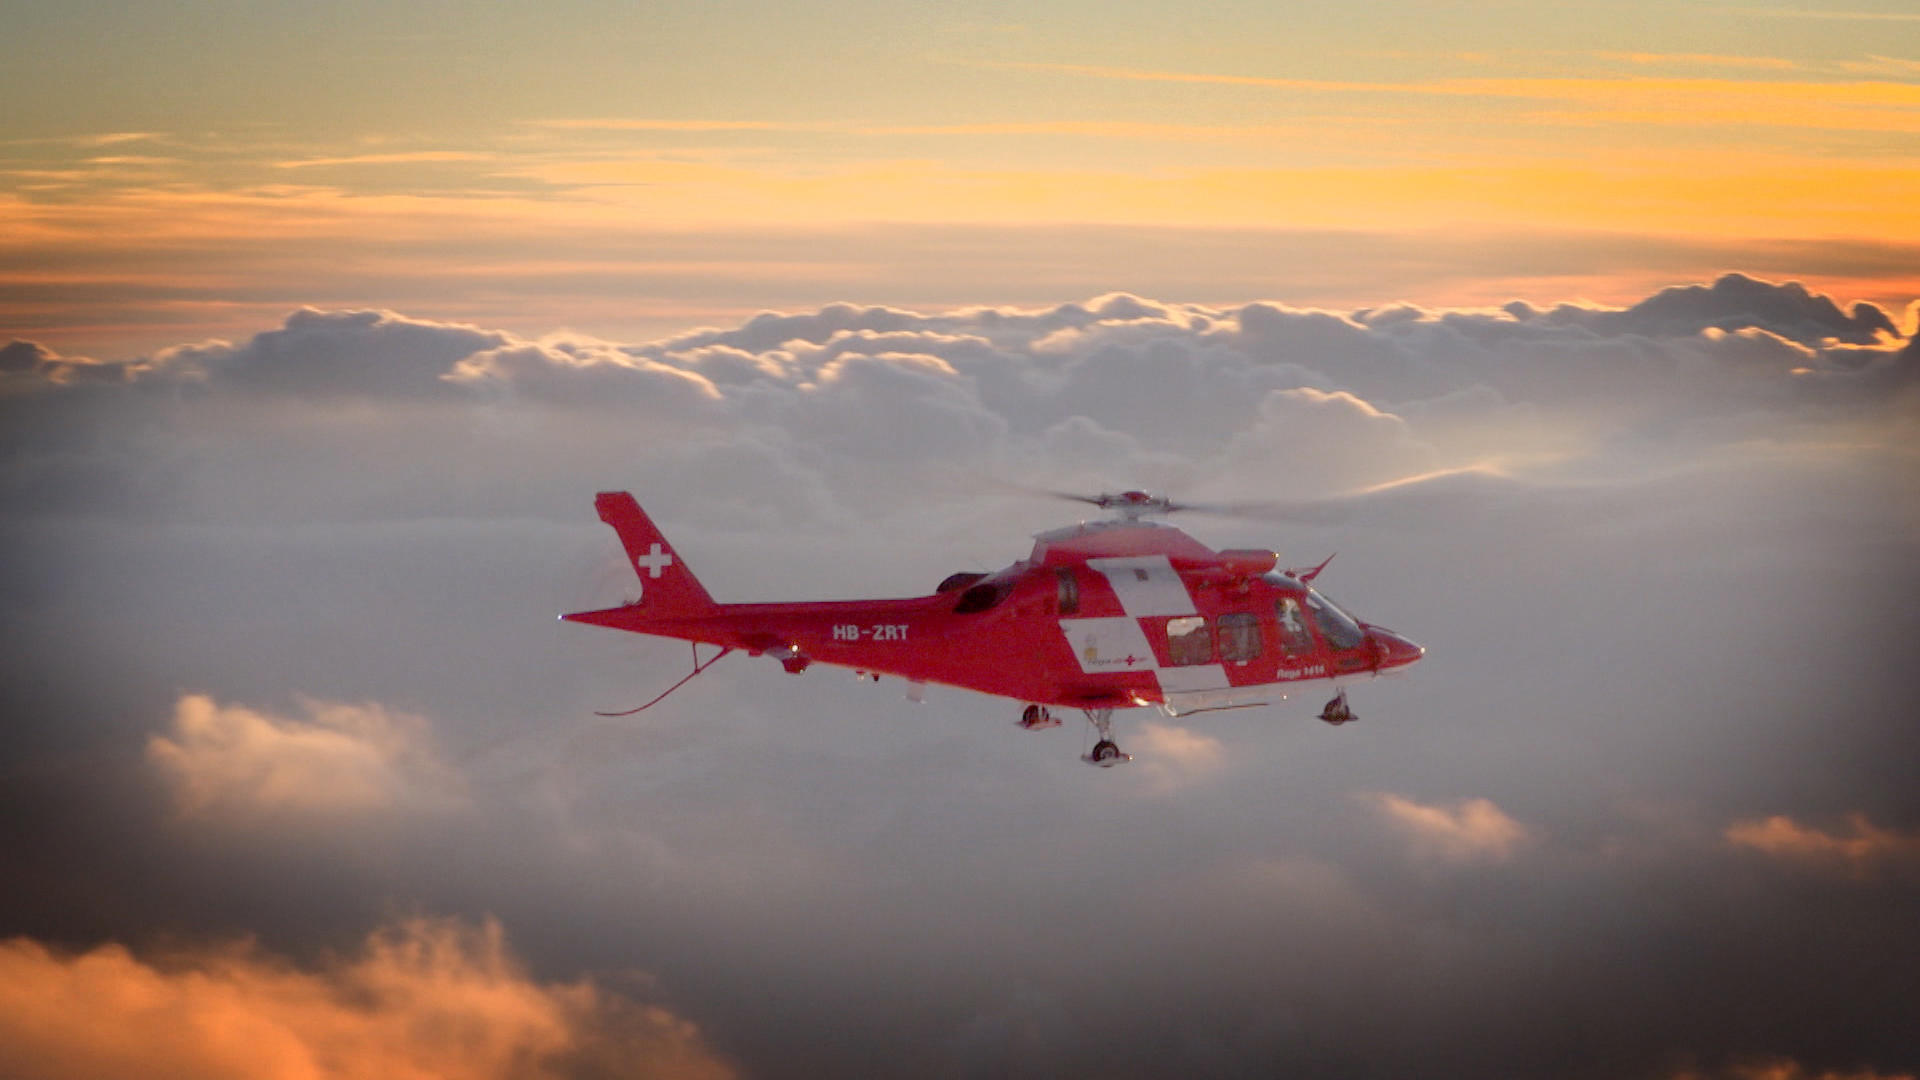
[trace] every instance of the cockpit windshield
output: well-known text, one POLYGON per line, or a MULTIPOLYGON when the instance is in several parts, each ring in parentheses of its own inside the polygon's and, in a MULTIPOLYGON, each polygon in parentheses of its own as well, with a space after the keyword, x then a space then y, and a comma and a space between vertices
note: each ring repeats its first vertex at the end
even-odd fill
POLYGON ((1365 634, 1358 622, 1330 600, 1310 586, 1307 591, 1307 604, 1320 631, 1329 646, 1338 650, 1356 648, 1365 642, 1365 634))

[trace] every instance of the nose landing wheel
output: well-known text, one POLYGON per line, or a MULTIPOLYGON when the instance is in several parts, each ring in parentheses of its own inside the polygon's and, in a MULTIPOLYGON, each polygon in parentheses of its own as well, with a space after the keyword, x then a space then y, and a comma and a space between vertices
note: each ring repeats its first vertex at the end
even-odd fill
POLYGON ((1347 701, 1346 691, 1342 689, 1325 706, 1319 718, 1328 724, 1338 726, 1356 720, 1357 716, 1351 710, 1347 701))

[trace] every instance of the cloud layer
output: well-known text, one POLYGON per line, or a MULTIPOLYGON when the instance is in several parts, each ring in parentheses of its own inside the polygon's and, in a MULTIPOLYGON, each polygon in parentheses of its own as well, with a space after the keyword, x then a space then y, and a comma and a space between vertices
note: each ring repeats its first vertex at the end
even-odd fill
MULTIPOLYGON (((1188 304, 1114 293, 1078 303, 933 311, 838 303, 635 342, 513 332, 375 311, 302 310, 251 339, 184 343, 109 365, 23 342, 0 362, 0 629, 11 650, 0 761, 5 960, 49 999, 232 1017, 270 1045, 355 1066, 622 1074, 593 1051, 630 1027, 663 1060, 735 1062, 744 1074, 1741 1076, 1913 1072, 1911 946, 1917 804, 1905 663, 1920 523, 1915 346, 1902 316, 1735 274, 1612 307, 1541 300, 1473 310, 1188 304), (1430 647, 1419 669, 1354 689, 1355 725, 1317 724, 1318 699, 1180 720, 1121 718, 1128 768, 1086 769, 1084 730, 1018 731, 1016 703, 936 688, 917 706, 901 688, 732 658, 636 718, 592 715, 647 699, 686 673, 685 648, 557 623, 554 613, 619 601, 633 574, 590 506, 595 490, 633 489, 719 600, 922 594, 953 570, 1001 566, 1080 510, 1030 493, 1140 486, 1196 501, 1287 500, 1287 515, 1179 522, 1213 547, 1275 547, 1289 566, 1336 558, 1320 582, 1347 606, 1430 647), (482 1015, 496 1037, 435 1041, 482 1015)), ((54 1022, 0 1034, 52 1074, 111 1065, 119 1050, 54 1022)), ((183 1027, 180 1066, 214 1074, 235 1059, 183 1027)))
POLYGON ((307 720, 287 720, 237 706, 224 707, 204 695, 186 695, 178 701, 170 733, 152 736, 147 745, 147 758, 174 790, 178 811, 189 816, 340 814, 406 810, 458 804, 457 780, 432 755, 422 718, 391 714, 378 705, 356 706, 303 700, 307 720))
POLYGON ((245 942, 194 952, 173 952, 152 963, 113 943, 69 955, 22 937, 0 942, 0 1047, 5 1047, 9 1074, 27 1080, 127 1074, 270 1080, 305 1080, 313 1077, 477 1080, 622 1074, 712 1080, 735 1074, 704 1047, 697 1029, 662 1009, 640 1005, 587 983, 541 984, 530 980, 508 950, 500 925, 414 918, 379 930, 354 954, 306 970, 245 942))
MULTIPOLYGON (((763 314, 740 325, 631 346, 560 335, 539 341, 385 313, 303 311, 247 342, 180 346, 125 365, 77 365, 20 342, 7 376, 30 397, 56 392, 52 384, 109 374, 136 384, 121 400, 146 424, 154 411, 131 403, 161 395, 184 413, 227 408, 286 418, 294 448, 303 429, 323 440, 368 400, 419 410, 420 436, 482 455, 501 452, 503 428, 439 430, 460 407, 570 426, 582 455, 625 449, 725 456, 770 478, 787 472, 785 509, 816 517, 914 489, 919 471, 941 467, 954 478, 1048 476, 1079 487, 1125 476, 1202 495, 1320 496, 1450 467, 1589 457, 1598 441, 1714 426, 1704 440, 1769 439, 1779 424, 1904 415, 1887 407, 1910 399, 1920 355, 1883 310, 1861 303, 1849 313, 1802 288, 1729 275, 1710 286, 1673 287, 1627 309, 1511 304, 1499 311, 1428 311, 1406 306, 1339 314, 1258 303, 1223 310, 1115 295, 1040 311, 978 309, 939 314, 837 304, 806 315, 763 314)), ((474 469, 502 474, 520 466, 481 458, 474 469)), ((428 458, 414 453, 382 465, 403 471, 428 458)), ((522 462, 556 457, 545 447, 517 451, 522 462)), ((34 461, 28 436, 15 475, 34 461)), ((42 470, 29 479, 46 487, 60 482, 42 470)), ((427 484, 407 475, 408 499, 427 484)), ((67 458, 55 434, 47 457, 67 458)), ((736 482, 709 483, 724 499, 736 482)))

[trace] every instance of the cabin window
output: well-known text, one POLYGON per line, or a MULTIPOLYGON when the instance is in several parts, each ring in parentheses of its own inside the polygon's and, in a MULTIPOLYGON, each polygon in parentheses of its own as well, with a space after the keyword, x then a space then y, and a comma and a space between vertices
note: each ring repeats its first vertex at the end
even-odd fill
POLYGON ((1309 589, 1307 601, 1322 635, 1331 647, 1337 650, 1344 650, 1358 647, 1365 642, 1364 632, 1353 618, 1316 591, 1309 589))
POLYGON ((1060 568, 1056 570, 1057 588, 1057 611, 1059 615, 1068 616, 1077 614, 1079 610, 1079 592, 1077 583, 1072 568, 1060 568))
POLYGON ((1257 616, 1250 613, 1231 613, 1220 616, 1217 622, 1219 639, 1219 650, 1222 661, 1240 663, 1246 663, 1259 657, 1261 650, 1261 640, 1257 616))
POLYGON ((1296 597, 1288 596, 1280 599, 1277 604, 1276 619, 1282 652, 1292 657, 1313 652, 1314 644, 1306 623, 1300 602, 1296 597))
POLYGON ((1170 663, 1175 666, 1207 664, 1213 662, 1213 649, 1205 618, 1200 616, 1169 618, 1166 627, 1170 663))

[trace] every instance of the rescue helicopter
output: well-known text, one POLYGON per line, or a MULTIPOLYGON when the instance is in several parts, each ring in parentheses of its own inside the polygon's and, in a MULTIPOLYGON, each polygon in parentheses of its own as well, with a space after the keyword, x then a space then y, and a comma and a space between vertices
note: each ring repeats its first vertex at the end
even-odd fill
POLYGON ((600 493, 595 502, 600 519, 614 529, 643 587, 639 600, 618 607, 564 614, 562 620, 688 641, 694 650, 693 671, 654 700, 621 716, 647 709, 733 651, 776 657, 794 675, 817 663, 852 669, 864 677, 894 676, 908 681, 914 701, 927 683, 964 688, 1019 701, 1018 726, 1034 731, 1061 725, 1053 710, 1080 709, 1099 736, 1083 760, 1105 767, 1131 760, 1113 741, 1114 711, 1153 706, 1169 717, 1271 704, 1314 687, 1334 691, 1318 718, 1336 726, 1356 719, 1345 696, 1351 683, 1404 670, 1426 651, 1406 636, 1355 618, 1313 587, 1331 558, 1310 569, 1282 570, 1274 550, 1213 550, 1177 528, 1152 519, 1193 506, 1137 490, 1098 495, 1054 494, 1094 505, 1111 516, 1037 534, 1029 556, 997 571, 952 573, 925 597, 782 603, 716 603, 666 537, 628 492, 600 493), (702 662, 701 644, 720 649, 702 662))

